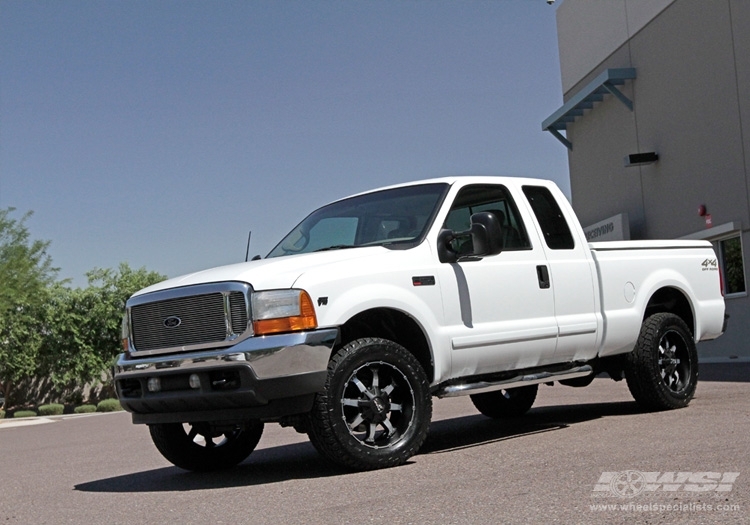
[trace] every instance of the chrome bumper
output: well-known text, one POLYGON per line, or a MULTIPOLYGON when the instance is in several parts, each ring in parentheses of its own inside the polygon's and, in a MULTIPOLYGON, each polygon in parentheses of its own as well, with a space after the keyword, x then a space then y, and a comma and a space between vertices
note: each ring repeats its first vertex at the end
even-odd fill
POLYGON ((148 423, 233 420, 250 418, 271 419, 309 411, 315 393, 322 390, 326 377, 328 362, 339 332, 335 328, 313 331, 248 338, 231 347, 212 350, 138 358, 120 354, 114 368, 114 376, 117 393, 123 408, 133 413, 134 423, 148 423))

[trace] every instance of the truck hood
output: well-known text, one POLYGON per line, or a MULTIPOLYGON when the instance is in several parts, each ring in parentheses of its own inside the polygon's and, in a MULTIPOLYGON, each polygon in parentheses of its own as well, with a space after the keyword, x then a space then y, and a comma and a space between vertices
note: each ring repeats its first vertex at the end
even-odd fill
POLYGON ((249 283, 257 290, 290 288, 303 273, 314 270, 319 267, 383 254, 392 251, 381 246, 344 249, 323 252, 286 256, 240 263, 203 270, 166 280, 136 292, 133 297, 153 292, 169 289, 207 283, 233 281, 249 283))

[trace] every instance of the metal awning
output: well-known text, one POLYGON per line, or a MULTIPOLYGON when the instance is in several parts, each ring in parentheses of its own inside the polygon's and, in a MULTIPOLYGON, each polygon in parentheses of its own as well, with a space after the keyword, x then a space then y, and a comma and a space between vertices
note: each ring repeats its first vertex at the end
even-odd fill
POLYGON ((633 111, 633 103, 616 86, 623 85, 627 79, 636 79, 636 68, 617 68, 615 69, 607 69, 572 97, 561 107, 546 119, 542 124, 542 130, 550 132, 571 151, 572 143, 560 132, 567 129, 568 123, 574 122, 576 118, 584 114, 584 110, 593 108, 594 103, 603 100, 605 94, 612 94, 624 104, 629 110, 633 111))

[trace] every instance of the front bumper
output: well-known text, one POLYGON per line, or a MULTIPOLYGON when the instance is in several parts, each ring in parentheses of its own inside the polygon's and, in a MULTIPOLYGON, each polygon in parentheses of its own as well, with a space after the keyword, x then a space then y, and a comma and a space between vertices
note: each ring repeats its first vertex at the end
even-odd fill
POLYGON ((303 413, 311 409, 315 393, 323 389, 329 359, 338 335, 336 328, 312 331, 248 338, 229 348, 140 358, 133 358, 121 353, 113 370, 117 393, 123 408, 132 413, 133 422, 149 424, 158 423, 211 421, 239 421, 249 419, 273 420, 284 416, 303 413), (155 383, 159 385, 158 389, 152 388, 155 383))

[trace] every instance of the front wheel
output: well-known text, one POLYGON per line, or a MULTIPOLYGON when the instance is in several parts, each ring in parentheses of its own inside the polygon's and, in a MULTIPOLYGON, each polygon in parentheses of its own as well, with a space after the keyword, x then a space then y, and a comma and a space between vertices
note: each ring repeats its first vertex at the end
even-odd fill
POLYGON ((403 463, 416 453, 426 438, 432 416, 432 403, 426 374, 417 359, 403 347, 389 340, 374 338, 354 340, 337 352, 330 361, 324 391, 317 395, 311 418, 310 440, 322 455, 333 462, 349 468, 365 470, 395 466, 403 463))
POLYGON ((261 421, 250 421, 240 424, 219 426, 208 423, 166 424, 154 424, 149 426, 151 437, 159 452, 174 465, 183 469, 193 471, 208 471, 224 469, 234 466, 249 456, 259 442, 264 426, 261 421))
POLYGON ((690 330, 681 318, 671 313, 659 313, 651 316, 644 321, 635 349, 628 355, 625 371, 625 375, 630 392, 639 405, 648 410, 662 410, 686 407, 692 398, 696 389, 698 377, 698 359, 696 346, 690 330))

